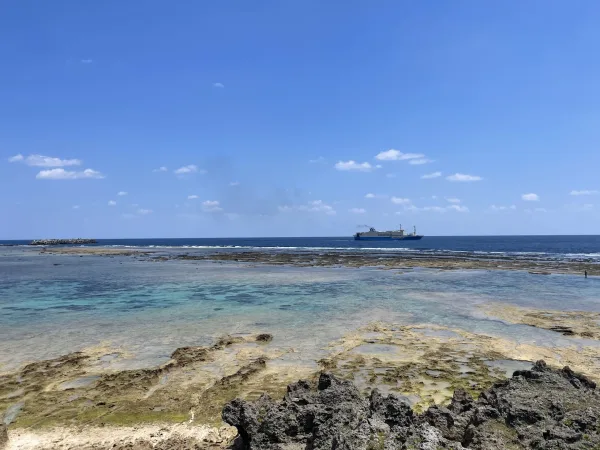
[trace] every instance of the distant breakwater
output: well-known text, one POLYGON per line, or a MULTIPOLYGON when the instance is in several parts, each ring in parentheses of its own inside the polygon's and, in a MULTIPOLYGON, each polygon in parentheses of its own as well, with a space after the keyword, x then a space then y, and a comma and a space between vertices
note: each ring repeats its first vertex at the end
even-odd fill
POLYGON ((34 240, 30 242, 30 245, 46 246, 49 245, 72 245, 93 244, 97 244, 97 240, 93 239, 76 238, 72 239, 44 239, 34 240))

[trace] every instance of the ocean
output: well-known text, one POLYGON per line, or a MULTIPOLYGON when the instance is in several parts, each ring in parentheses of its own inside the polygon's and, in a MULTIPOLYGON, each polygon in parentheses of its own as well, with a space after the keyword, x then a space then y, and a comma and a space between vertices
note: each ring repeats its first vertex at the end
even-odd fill
MULTIPOLYGON (((226 238, 172 238, 136 239, 99 239, 97 246, 190 249, 211 251, 244 250, 279 251, 316 251, 405 252, 431 254, 465 253, 469 254, 537 257, 562 260, 600 261, 600 235, 588 236, 427 236, 418 241, 356 241, 351 237, 226 238)), ((19 240, 7 241, 0 241, 0 246, 15 245, 27 245, 29 240, 19 240)))
POLYGON ((376 386, 386 392, 399 392, 384 374, 397 369, 408 375, 412 387, 401 394, 415 407, 449 401, 453 386, 476 373, 481 384, 466 384, 475 390, 543 358, 551 365, 567 365, 592 377, 600 371, 600 341, 533 326, 520 320, 532 311, 543 319, 556 319, 559 326, 579 321, 592 329, 600 318, 600 277, 561 274, 541 275, 534 271, 399 267, 387 271, 379 267, 304 266, 238 262, 235 257, 224 261, 178 257, 237 251, 296 252, 357 252, 366 254, 416 252, 452 256, 470 254, 491 258, 509 254, 515 258, 595 261, 600 251, 598 237, 492 237, 454 238, 430 237, 418 242, 363 243, 346 238, 186 239, 100 240, 104 254, 91 254, 89 249, 71 248, 79 253, 51 253, 19 241, 0 247, 0 381, 12 379, 0 392, 0 410, 6 408, 5 423, 47 420, 47 414, 69 424, 91 413, 102 422, 112 415, 117 423, 126 411, 144 411, 143 420, 184 420, 198 395, 208 395, 210 406, 195 409, 201 420, 212 423, 219 418, 223 402, 235 395, 255 398, 266 390, 279 396, 287 383, 312 376, 335 360, 335 369, 350 377, 362 390, 376 386), (233 336, 239 343, 217 349, 212 357, 167 370, 155 379, 144 378, 155 371, 132 370, 162 367, 178 347, 193 355, 196 347, 210 348, 224 336, 233 336), (263 364, 253 376, 227 389, 227 398, 210 397, 210 387, 255 365, 263 364), (107 373, 122 381, 114 385, 100 381, 107 373), (273 335, 269 343, 256 342, 257 334, 273 335), (87 359, 79 365, 73 352, 83 352, 87 359), (69 355, 58 362, 24 365, 69 355), (112 409, 103 407, 106 396, 118 406, 112 409), (38 367, 38 378, 31 378, 31 367, 38 367))
MULTIPOLYGON (((559 334, 521 325, 508 324, 485 315, 477 307, 483 303, 496 302, 547 309, 600 311, 600 280, 567 275, 537 276, 523 272, 470 270, 447 271, 419 269, 402 272, 365 269, 270 266, 178 260, 155 262, 143 257, 41 254, 38 248, 16 245, 0 247, 0 372, 30 361, 59 356, 72 351, 105 344, 120 349, 129 356, 112 363, 116 367, 146 367, 165 362, 175 348, 188 345, 206 345, 225 334, 266 332, 274 334, 277 346, 295 349, 294 358, 314 362, 329 342, 369 322, 383 320, 398 323, 427 323, 484 332, 512 339, 557 345, 566 339, 559 334)), ((182 251, 207 252, 251 249, 304 251, 312 249, 346 251, 482 252, 489 253, 542 255, 558 258, 596 259, 600 253, 600 237, 428 237, 419 242, 364 243, 345 238, 175 239, 101 240, 98 245, 149 248, 168 253, 182 251)))

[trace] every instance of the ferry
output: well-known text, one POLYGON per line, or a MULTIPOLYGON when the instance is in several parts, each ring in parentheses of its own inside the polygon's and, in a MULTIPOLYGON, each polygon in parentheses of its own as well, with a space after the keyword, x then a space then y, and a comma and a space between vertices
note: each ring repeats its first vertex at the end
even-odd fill
POLYGON ((399 230, 389 231, 378 231, 372 227, 366 232, 357 232, 354 236, 354 240, 419 240, 423 238, 423 235, 418 235, 416 231, 416 227, 414 227, 414 231, 411 233, 406 233, 400 224, 399 230))

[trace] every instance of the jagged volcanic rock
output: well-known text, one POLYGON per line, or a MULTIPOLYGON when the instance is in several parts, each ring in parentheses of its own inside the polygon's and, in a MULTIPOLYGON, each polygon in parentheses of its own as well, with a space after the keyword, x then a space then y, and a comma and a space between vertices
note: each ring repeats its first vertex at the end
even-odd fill
POLYGON ((224 421, 238 428, 240 445, 244 448, 253 450, 332 449, 344 450, 409 449, 433 450, 438 449, 600 449, 600 396, 593 381, 574 373, 567 367, 561 370, 549 369, 543 361, 538 361, 531 370, 515 372, 512 378, 485 390, 476 401, 463 391, 456 391, 449 406, 433 406, 421 415, 416 415, 402 399, 393 395, 384 397, 375 389, 368 398, 364 398, 352 382, 342 381, 329 374, 321 374, 316 391, 304 380, 289 386, 283 401, 276 402, 264 395, 253 403, 237 399, 224 406, 222 414, 224 421))

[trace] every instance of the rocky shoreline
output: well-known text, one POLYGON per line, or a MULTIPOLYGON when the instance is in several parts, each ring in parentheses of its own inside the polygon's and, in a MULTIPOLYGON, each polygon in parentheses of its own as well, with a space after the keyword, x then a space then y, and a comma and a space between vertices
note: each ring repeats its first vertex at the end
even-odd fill
POLYGON ((251 401, 237 398, 227 402, 221 409, 222 420, 231 426, 213 427, 191 421, 125 427, 105 425, 33 429, 0 427, 0 450, 152 450, 195 450, 202 449, 259 450, 397 450, 471 449, 476 450, 561 449, 596 450, 600 447, 600 394, 594 381, 565 367, 561 369, 549 368, 544 361, 537 361, 530 370, 516 370, 510 379, 498 382, 474 396, 461 389, 456 389, 449 403, 442 405, 432 405, 421 413, 415 412, 403 398, 392 394, 384 395, 376 388, 363 392, 352 382, 323 371, 315 381, 299 381, 288 385, 281 401, 274 401, 267 393, 251 401))
POLYGON ((600 449, 600 396, 593 381, 572 371, 567 366, 560 370, 551 369, 542 361, 538 361, 531 370, 516 371, 511 379, 501 382, 482 392, 476 401, 463 390, 456 390, 449 406, 431 406, 422 414, 415 414, 408 404, 395 395, 384 396, 375 388, 367 399, 350 381, 343 381, 329 374, 321 374, 315 391, 307 381, 300 381, 288 386, 286 395, 280 403, 266 396, 252 402, 235 399, 223 408, 223 420, 238 429, 238 448, 253 450, 334 449, 357 450, 398 449, 471 449, 478 450, 523 449, 600 449))
POLYGON ((75 238, 72 239, 40 239, 31 241, 29 245, 36 246, 43 246, 66 245, 76 245, 93 244, 97 244, 97 239, 75 238))
POLYGON ((532 259, 511 257, 455 256, 406 254, 387 255, 373 254, 305 252, 299 253, 275 253, 252 251, 217 253, 199 253, 165 254, 153 249, 112 248, 100 247, 59 247, 43 250, 42 253, 105 256, 144 256, 151 262, 166 262, 170 260, 199 261, 222 263, 245 263, 250 267, 255 264, 301 267, 341 267, 354 268, 373 267, 385 270, 411 270, 417 268, 423 268, 439 270, 501 270, 524 271, 534 275, 567 274, 584 276, 587 271, 588 276, 600 276, 600 264, 592 261, 560 261, 548 259, 532 259))
POLYGON ((274 253, 253 251, 251 252, 234 252, 207 254, 183 254, 174 257, 183 260, 197 260, 275 265, 286 265, 300 267, 347 267, 351 268, 374 267, 389 270, 398 270, 420 268, 444 270, 461 270, 465 269, 486 270, 512 270, 525 271, 537 275, 562 274, 575 274, 583 276, 586 271, 589 276, 600 276, 600 264, 589 261, 560 261, 548 259, 530 259, 507 256, 492 257, 479 255, 475 256, 453 256, 406 254, 385 255, 377 254, 304 252, 300 253, 274 253))

